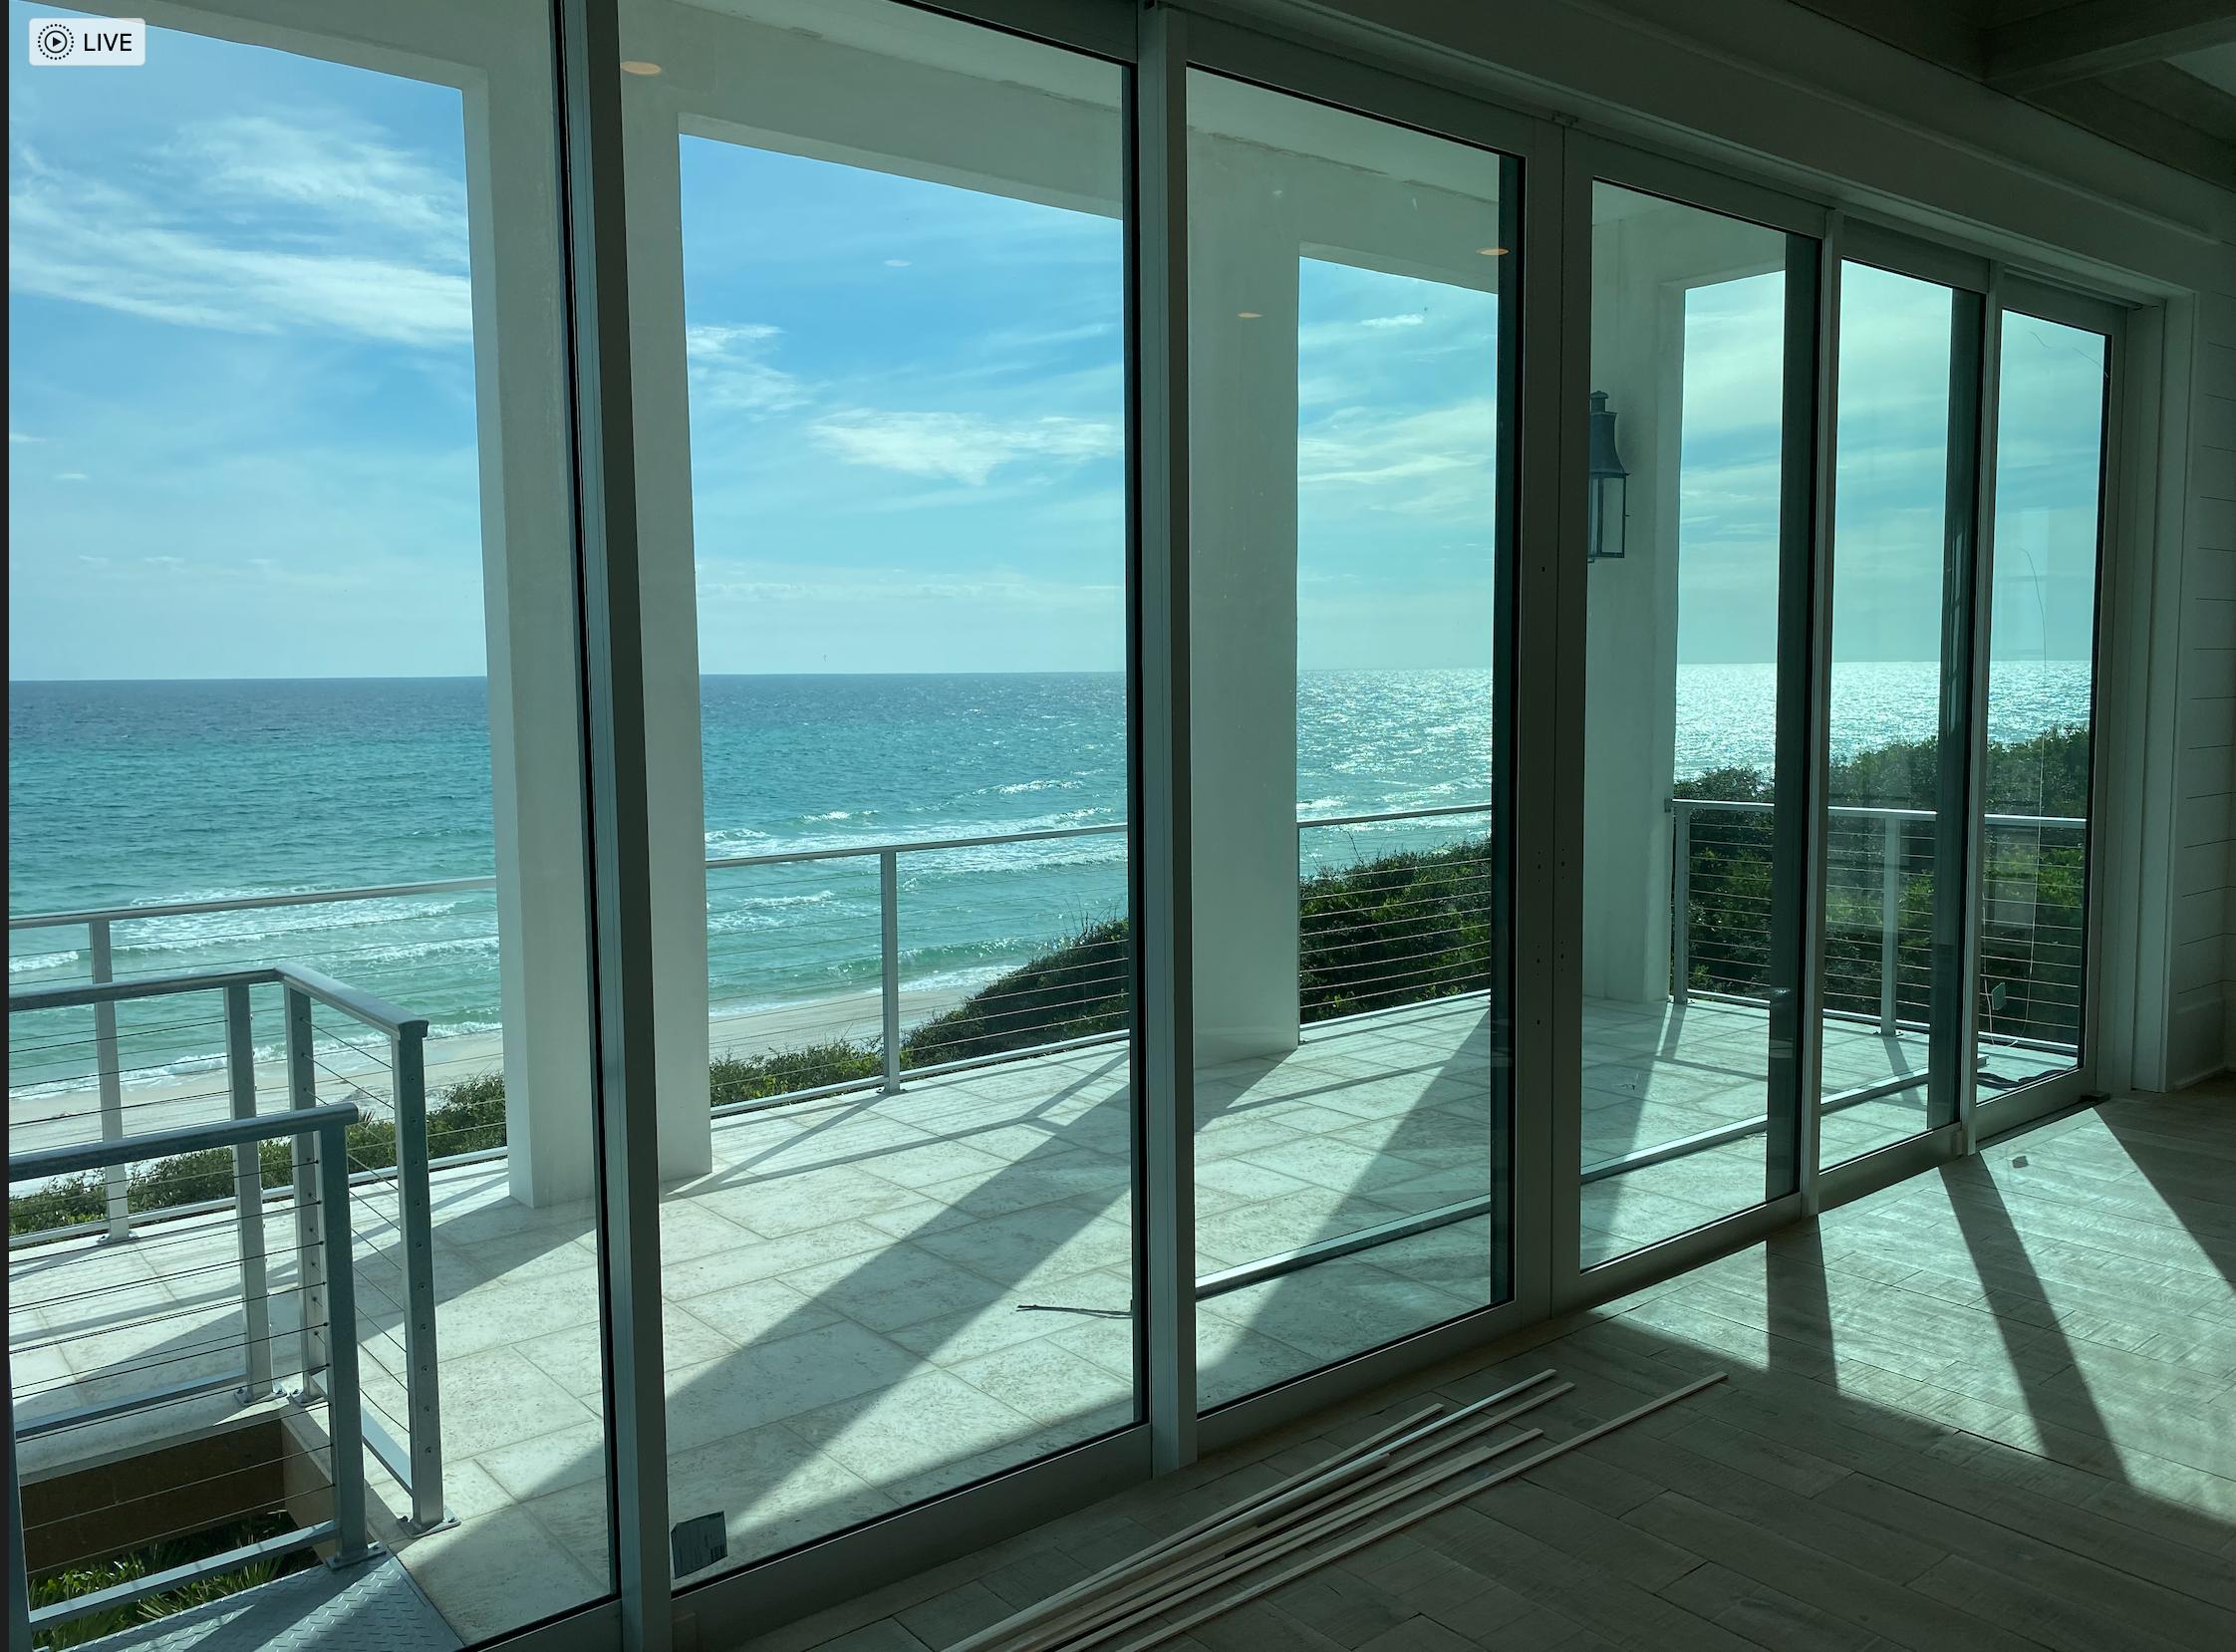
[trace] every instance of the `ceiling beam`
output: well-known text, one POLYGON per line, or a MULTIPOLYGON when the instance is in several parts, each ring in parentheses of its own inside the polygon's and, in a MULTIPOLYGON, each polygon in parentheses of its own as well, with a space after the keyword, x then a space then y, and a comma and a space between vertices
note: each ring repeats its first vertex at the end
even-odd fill
MULTIPOLYGON (((2236 141, 2187 120, 2156 96, 2137 96, 2126 87, 2127 76, 2144 76, 2148 71, 2136 70, 2097 80, 2081 81, 2042 90, 2032 101, 2090 131, 2160 162, 2215 182, 2236 176, 2236 141)), ((2236 110, 2236 100, 2223 100, 2236 110)))
POLYGON ((1986 81, 2001 91, 2022 94, 2154 61, 2179 53, 2236 41, 2236 5, 2229 0, 2082 0, 2078 3, 1984 31, 1986 81))

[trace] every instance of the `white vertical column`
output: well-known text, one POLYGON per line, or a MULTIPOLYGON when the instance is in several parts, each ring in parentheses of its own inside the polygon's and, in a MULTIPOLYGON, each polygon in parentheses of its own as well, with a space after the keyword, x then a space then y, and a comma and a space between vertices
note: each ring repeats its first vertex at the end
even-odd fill
POLYGON ((1582 987, 1585 997, 1652 1003, 1668 996, 1671 876, 1668 800, 1675 730, 1679 470, 1683 362, 1682 289, 1658 278, 1650 252, 1661 227, 1650 213, 1598 225, 1593 230, 1591 349, 1592 389, 1607 392, 1621 453, 1629 472, 1626 556, 1591 564, 1587 577, 1582 987))
POLYGON ((643 618, 647 787, 649 796, 661 1179, 667 1182, 710 1170, 708 971, 703 780, 679 161, 679 129, 672 103, 655 83, 638 81, 625 102, 627 180, 640 596, 643 618))
POLYGON ((521 1202, 538 1206, 586 1197, 594 1184, 580 720, 571 449, 558 248, 562 236, 547 88, 529 76, 494 75, 467 90, 464 103, 501 996, 510 1191, 521 1202))
POLYGON ((1298 1031, 1298 932, 1296 828, 1297 525, 1296 479, 1298 244, 1295 197, 1272 150, 1199 135, 1191 141, 1192 235, 1190 252, 1191 607, 1196 1047, 1199 1064, 1293 1049, 1298 1031))
MULTIPOLYGON (((553 254, 561 233, 547 101, 534 77, 493 76, 465 99, 500 972, 510 1193, 524 1204, 547 1205, 588 1197, 594 1185, 581 741, 571 448, 559 270, 553 254)), ((643 606, 647 648, 648 786, 651 796, 661 1172, 668 1181, 709 1169, 703 815, 675 130, 632 142, 632 278, 640 295, 634 331, 643 606)))

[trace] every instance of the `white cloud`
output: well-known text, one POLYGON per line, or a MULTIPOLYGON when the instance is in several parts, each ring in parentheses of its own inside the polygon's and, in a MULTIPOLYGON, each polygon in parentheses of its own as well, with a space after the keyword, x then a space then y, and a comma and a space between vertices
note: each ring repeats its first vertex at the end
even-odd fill
POLYGON ((927 579, 919 571, 903 568, 865 568, 840 576, 806 574, 776 567, 764 571, 717 563, 699 563, 698 589, 701 602, 756 604, 826 604, 848 609, 866 605, 935 602, 1093 610, 1116 603, 1120 595, 1118 586, 1091 581, 1055 582, 996 572, 975 578, 927 579))
POLYGON ((1426 318, 1422 312, 1412 312, 1400 314, 1362 318, 1358 325, 1372 329, 1386 329, 1416 327, 1424 325, 1426 318))
POLYGON ((816 439, 848 461, 920 476, 946 479, 981 487, 997 468, 1030 460, 1068 466, 1120 453, 1123 434, 1116 423, 1055 415, 1008 420, 962 413, 914 413, 856 410, 826 415, 811 427, 816 439))
POLYGON ((138 169, 105 179, 61 171, 21 144, 11 157, 10 288, 177 324, 253 335, 305 330, 414 346, 440 346, 466 340, 471 328, 462 192, 455 181, 415 156, 377 141, 261 118, 239 118, 196 126, 138 169))
POLYGON ((87 472, 73 470, 54 473, 53 480, 70 482, 85 481, 90 479, 87 472))
POLYGON ((1345 409, 1298 432, 1297 475, 1300 487, 1359 489, 1368 507, 1426 516, 1483 509, 1492 495, 1496 429, 1496 405, 1490 398, 1477 398, 1394 415, 1362 408, 1345 409))
POLYGON ((764 358, 766 349, 783 331, 771 324, 705 324, 687 327, 686 342, 694 404, 704 409, 726 409, 758 413, 791 410, 806 404, 806 393, 796 377, 770 365, 764 358))
POLYGON ((360 233, 382 225, 457 267, 466 257, 465 197, 462 179, 428 164, 422 157, 333 128, 325 122, 298 124, 263 115, 229 117, 187 129, 174 148, 206 190, 252 206, 276 205, 298 223, 302 217, 331 217, 348 223, 360 233))
POLYGON ((11 445, 36 443, 44 440, 45 438, 10 429, 8 438, 11 445))

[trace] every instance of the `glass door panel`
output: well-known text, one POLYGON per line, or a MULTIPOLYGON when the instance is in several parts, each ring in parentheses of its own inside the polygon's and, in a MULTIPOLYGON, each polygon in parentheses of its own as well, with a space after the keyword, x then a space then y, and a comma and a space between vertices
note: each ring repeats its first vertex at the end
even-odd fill
POLYGON ((2016 312, 2005 312, 2001 330, 1993 591, 1987 686, 1988 752, 1981 836, 1980 977, 1977 1010, 1980 1098, 2074 1069, 2082 1060, 2093 730, 2094 657, 2109 342, 2102 334, 2016 312))
POLYGON ((1514 162, 1469 146, 1199 72, 1190 82, 1192 559, 1199 1400, 1209 1409, 1504 1299, 1507 1220, 1495 1170, 1508 1142, 1506 1031, 1497 990, 1506 939, 1493 807, 1505 664, 1500 420, 1511 405, 1514 162))
POLYGON ((1791 1191, 1791 1167, 1767 1145, 1791 1128, 1790 1095, 1773 1068, 1772 1003, 1794 980, 1779 944, 1781 811, 1791 806, 1779 767, 1783 421, 1789 237, 1776 230, 1601 182, 1592 191, 1590 485, 1583 769, 1581 1265, 1591 1267, 1791 1191))
POLYGON ((713 1533, 686 1579, 750 1562, 1135 1422, 1127 577, 1123 70, 883 0, 821 5, 807 34, 788 8, 642 4, 625 8, 640 505, 647 587, 655 830, 677 882, 655 927, 664 1114, 662 1249, 672 1515, 713 1533))
POLYGON ((1956 1013, 1963 982, 1936 972, 1935 935, 1945 890, 1961 888, 1962 816, 1941 808, 1950 786, 1962 786, 1963 741, 1942 737, 1962 667, 1947 652, 1962 641, 1961 606, 1972 539, 1979 296, 1856 262, 1842 270, 1826 826, 1820 1165, 1830 1166, 1954 1120, 1954 1074, 1931 1073, 1932 1023, 1956 1013))
MULTIPOLYGON (((42 1632, 67 1645, 224 1593, 244 1636, 368 1649, 388 1642, 313 1583, 330 1518, 345 1555, 371 1537, 409 1572, 417 1638, 487 1640, 610 1593, 599 1228, 590 1202, 598 1077, 591 1057, 569 373, 550 17, 542 8, 489 8, 465 31, 431 9, 331 10, 179 6, 146 32, 144 65, 115 74, 49 73, 19 54, 10 69, 10 1155, 111 1146, 122 1163, 10 1185, 10 1400, 27 1487, 22 1531, 42 1632), (178 1587, 73 1618, 97 1589, 185 1563, 178 1587), (347 1105, 357 1114, 339 1139, 278 1129, 296 1112, 347 1105), (226 1149, 203 1134, 254 1114, 272 1134, 226 1149), (193 981, 102 1003, 117 982, 193 981)), ((19 37, 48 9, 11 6, 19 37)))

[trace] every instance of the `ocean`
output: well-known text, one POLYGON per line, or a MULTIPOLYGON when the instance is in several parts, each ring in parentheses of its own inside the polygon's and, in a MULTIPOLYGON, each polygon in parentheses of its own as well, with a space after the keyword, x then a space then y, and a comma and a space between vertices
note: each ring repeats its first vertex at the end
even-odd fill
MULTIPOLYGON (((10 915, 472 877, 493 868, 485 685, 465 679, 9 685, 10 915)), ((706 853, 710 858, 1106 825, 1124 820, 1123 683, 1117 675, 724 677, 702 682, 706 853)), ((120 922, 113 965, 122 976, 300 961, 426 1015, 438 1035, 493 1031, 499 1019, 494 896, 466 893, 120 922)), ((1489 675, 1479 671, 1304 673, 1298 692, 1300 818, 1424 809, 1485 799, 1489 782, 1489 675)), ((904 983, 912 990, 967 989, 1125 905, 1125 836, 1112 835, 905 856, 900 900, 904 983)), ((716 1008, 741 1009, 875 989, 878 972, 877 869, 875 858, 708 873, 709 993, 716 1008)), ((1681 666, 1675 777, 1732 765, 1769 766, 1775 684, 1770 666, 1681 666)), ((1933 732, 1935 668, 1929 662, 1836 667, 1834 755, 1933 732)), ((2087 714, 2086 662, 1997 666, 1991 737, 2014 740, 2087 714)), ((13 1017, 9 1078, 15 1091, 69 1082, 86 1070, 85 1011, 13 1017)), ((144 1081, 214 1065, 220 1035, 209 1016, 158 1018, 149 1006, 130 1015, 132 1078, 144 1081)), ((1301 870, 1480 833, 1480 816, 1302 832, 1301 870)), ((10 931, 11 988, 87 978, 83 929, 10 931)))

